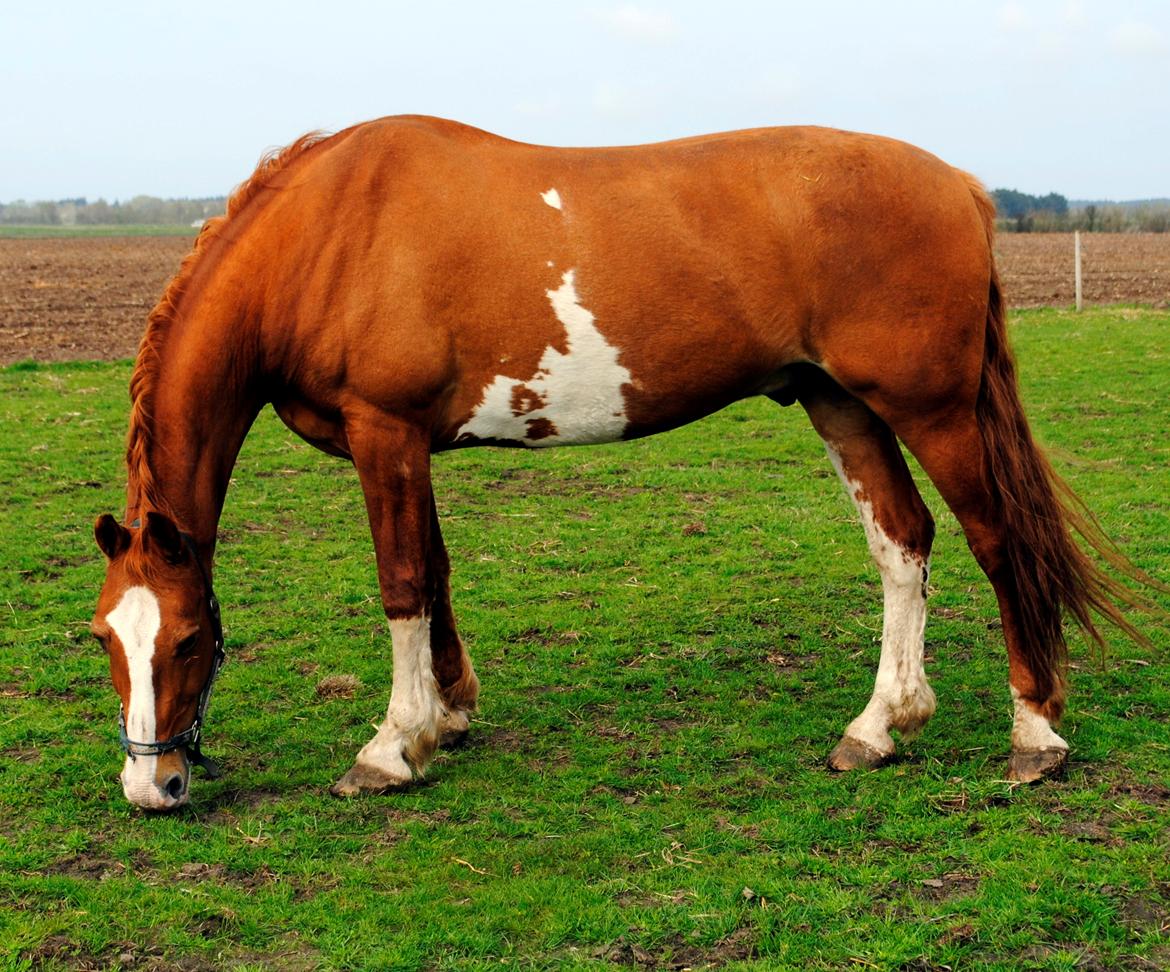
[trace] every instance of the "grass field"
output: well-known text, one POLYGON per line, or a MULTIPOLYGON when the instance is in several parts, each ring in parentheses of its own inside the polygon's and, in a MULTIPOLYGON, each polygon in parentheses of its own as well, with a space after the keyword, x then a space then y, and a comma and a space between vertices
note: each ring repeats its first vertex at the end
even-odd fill
POLYGON ((103 237, 144 236, 188 236, 193 238, 198 233, 198 229, 185 224, 114 224, 109 225, 0 225, 0 238, 103 237))
MULTIPOLYGON (((113 695, 103 655, 86 630, 104 567, 89 532, 97 513, 120 510, 128 364, 16 366, 0 372, 3 575, 0 584, 0 966, 19 968, 684 968, 708 965, 768 969, 1163 969, 1170 959, 1170 633, 1152 626, 1153 651, 1116 639, 1104 665, 1077 639, 1066 735, 1074 749, 1068 781, 1021 788, 1002 782, 1011 724, 1005 662, 990 590, 933 490, 923 493, 938 517, 926 665, 941 703, 935 719, 896 765, 874 773, 831 776, 822 761, 871 690, 881 626, 881 588, 853 512, 802 412, 752 400, 684 430, 634 444, 538 454, 481 450, 436 458, 436 490, 454 563, 453 600, 485 689, 468 744, 439 756, 425 784, 401 795, 341 802, 326 794, 383 714, 391 685, 389 647, 356 475, 293 437, 267 412, 245 445, 228 500, 216 572, 230 654, 209 715, 207 750, 228 766, 222 781, 193 780, 192 806, 168 817, 134 811, 121 796, 113 695), (344 674, 359 680, 350 693, 325 690, 344 674)), ((1170 578, 1170 313, 1120 309, 1088 313, 1018 312, 1015 333, 1033 426, 1104 526, 1146 570, 1170 578)))

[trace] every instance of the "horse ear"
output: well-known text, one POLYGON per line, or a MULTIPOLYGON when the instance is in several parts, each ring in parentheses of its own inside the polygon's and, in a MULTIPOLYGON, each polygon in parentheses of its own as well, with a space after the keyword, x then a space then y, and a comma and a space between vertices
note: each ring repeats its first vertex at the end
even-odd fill
POLYGON ((146 516, 143 538, 146 544, 157 548, 167 561, 172 564, 179 564, 185 559, 186 549, 182 535, 174 521, 164 514, 150 511, 146 516))
POLYGON ((95 521, 94 534, 96 542, 108 559, 112 561, 128 547, 130 542, 130 535, 128 530, 120 525, 112 515, 104 514, 95 521))

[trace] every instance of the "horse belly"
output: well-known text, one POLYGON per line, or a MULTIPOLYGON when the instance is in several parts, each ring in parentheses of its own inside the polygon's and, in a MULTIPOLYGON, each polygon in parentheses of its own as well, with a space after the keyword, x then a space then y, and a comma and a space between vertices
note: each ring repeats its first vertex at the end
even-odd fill
POLYGON ((574 270, 564 272, 559 289, 547 291, 553 311, 565 331, 564 351, 549 344, 544 350, 534 374, 524 379, 502 374, 491 376, 484 388, 481 401, 455 432, 455 444, 510 443, 534 447, 607 443, 622 438, 629 423, 625 393, 634 380, 629 369, 622 363, 620 349, 608 340, 597 327, 593 314, 580 304, 575 287, 574 270))
MULTIPOLYGON (((650 322, 613 312, 604 315, 607 324, 600 330, 592 312, 581 305, 574 287, 574 271, 567 271, 558 290, 547 292, 565 333, 560 347, 546 345, 535 369, 525 376, 502 374, 463 374, 462 379, 467 387, 482 389, 473 408, 447 437, 449 446, 488 444, 546 448, 551 446, 597 444, 639 437, 687 424, 745 397, 771 393, 785 383, 784 365, 796 358, 763 346, 746 327, 695 326, 691 328, 654 328, 650 322)), ((517 355, 502 352, 496 359, 503 367, 517 355)))

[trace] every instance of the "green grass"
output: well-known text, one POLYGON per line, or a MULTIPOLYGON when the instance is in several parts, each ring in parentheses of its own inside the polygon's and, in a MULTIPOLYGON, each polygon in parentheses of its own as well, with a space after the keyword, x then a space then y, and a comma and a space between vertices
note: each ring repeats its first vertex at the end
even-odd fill
POLYGON ((198 232, 197 228, 182 224, 132 224, 112 225, 0 225, 0 238, 39 238, 84 237, 157 236, 188 236, 193 238, 198 232))
MULTIPOLYGON (((881 623, 881 589, 853 512, 802 412, 752 400, 687 429, 630 445, 535 454, 481 450, 436 458, 436 488, 452 558, 455 608, 485 688, 469 744, 439 756, 425 784, 403 795, 341 802, 327 795, 387 705, 391 659, 358 485, 353 470, 308 448, 265 413, 244 448, 224 516, 216 580, 228 631, 228 660, 210 712, 208 750, 228 765, 222 781, 194 780, 191 808, 167 817, 136 812, 121 797, 113 695, 103 655, 86 630, 104 566, 89 533, 96 514, 120 510, 128 364, 16 366, 0 372, 4 570, 0 605, 0 966, 409 969, 646 967, 1155 969, 1170 966, 1170 635, 1152 626, 1153 652, 1117 639, 1104 666, 1077 639, 1070 708, 1063 730, 1074 749, 1068 781, 1018 789, 1003 781, 1011 710, 992 594, 933 490, 924 492, 939 521, 926 647, 940 711, 898 764, 874 773, 830 776, 822 760, 871 691, 881 623), (315 685, 338 673, 361 679, 354 699, 318 697, 315 685)), ((1104 526, 1147 571, 1170 578, 1169 314, 1134 310, 1019 313, 1015 332, 1033 425, 1104 526)))

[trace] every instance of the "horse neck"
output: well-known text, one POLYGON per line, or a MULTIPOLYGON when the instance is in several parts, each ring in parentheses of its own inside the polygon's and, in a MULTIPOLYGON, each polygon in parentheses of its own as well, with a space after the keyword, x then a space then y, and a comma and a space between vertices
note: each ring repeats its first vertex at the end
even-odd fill
POLYGON ((216 312, 208 300, 199 316, 178 317, 153 336, 149 330, 139 357, 132 386, 142 384, 141 402, 136 394, 128 450, 127 520, 142 519, 150 509, 166 513, 193 539, 206 564, 210 565, 220 516, 232 470, 241 445, 262 403, 257 356, 248 337, 252 330, 232 311, 216 312))

